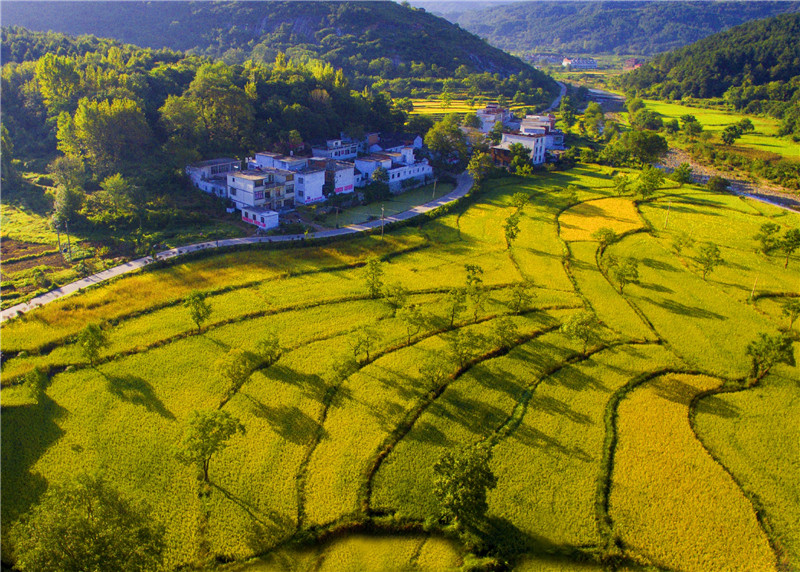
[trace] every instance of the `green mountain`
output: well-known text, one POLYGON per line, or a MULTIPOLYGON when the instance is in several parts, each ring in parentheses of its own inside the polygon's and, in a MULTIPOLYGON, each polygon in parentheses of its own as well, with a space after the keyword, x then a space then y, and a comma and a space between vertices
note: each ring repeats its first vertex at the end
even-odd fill
POLYGON ((800 14, 788 14, 747 23, 727 31, 706 38, 686 47, 658 56, 650 63, 620 77, 620 87, 651 97, 678 99, 685 97, 706 98, 721 97, 736 109, 751 113, 766 113, 783 120, 781 134, 800 134, 800 18, 800 14))
POLYGON ((800 11, 800 1, 766 1, 762 2, 722 1, 519 2, 508 4, 463 3, 460 7, 450 2, 422 1, 413 3, 439 14, 505 50, 520 53, 535 51, 559 51, 571 53, 609 53, 650 55, 678 48, 713 34, 752 20, 800 11))
POLYGON ((125 2, 35 2, 3 1, 1 6, 3 26, 21 26, 32 30, 60 32, 73 35, 89 34, 112 38, 139 46, 157 48, 166 47, 224 59, 229 64, 240 63, 250 58, 264 62, 272 62, 280 50, 291 57, 320 59, 342 68, 371 76, 380 75, 385 78, 413 76, 422 72, 421 64, 441 77, 452 74, 462 65, 472 72, 486 72, 510 75, 528 67, 522 61, 486 43, 476 36, 432 14, 393 2, 125 2))

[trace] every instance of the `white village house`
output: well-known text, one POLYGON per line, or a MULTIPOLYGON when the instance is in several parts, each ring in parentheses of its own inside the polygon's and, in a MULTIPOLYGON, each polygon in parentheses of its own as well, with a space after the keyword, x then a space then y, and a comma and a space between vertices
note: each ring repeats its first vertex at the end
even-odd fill
POLYGON ((413 181, 413 184, 420 183, 433 176, 433 169, 426 159, 416 160, 413 147, 402 147, 400 152, 392 152, 376 153, 355 159, 355 165, 360 174, 356 179, 356 186, 364 186, 372 180, 372 175, 376 169, 380 167, 387 171, 389 190, 394 193, 401 192, 404 188, 403 181, 413 181))
POLYGON ((228 196, 227 191, 227 173, 240 170, 241 164, 239 160, 232 158, 219 158, 195 163, 186 167, 185 171, 195 187, 205 192, 224 198, 228 196))
POLYGON ((545 146, 547 150, 562 150, 564 147, 564 133, 560 130, 555 128, 556 117, 552 115, 527 115, 522 121, 520 127, 520 133, 528 135, 545 135, 545 146))

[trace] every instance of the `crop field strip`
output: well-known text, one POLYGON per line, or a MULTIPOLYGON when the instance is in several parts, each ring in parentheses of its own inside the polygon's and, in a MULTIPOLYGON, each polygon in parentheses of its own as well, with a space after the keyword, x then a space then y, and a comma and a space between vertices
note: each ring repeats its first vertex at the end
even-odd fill
MULTIPOLYGON (((168 530, 169 562, 190 563, 204 550, 236 559, 258 554, 300 554, 287 543, 307 535, 359 529, 366 523, 390 533, 392 518, 421 535, 423 521, 437 511, 431 493, 432 464, 446 447, 490 443, 500 486, 488 496, 493 526, 505 521, 513 531, 508 549, 519 557, 521 568, 563 569, 564 562, 595 558, 629 533, 609 497, 616 481, 617 407, 671 371, 739 378, 747 368, 743 360, 723 364, 720 355, 679 342, 681 334, 695 319, 725 321, 710 329, 715 340, 728 328, 773 330, 783 318, 766 294, 792 294, 795 259, 788 270, 754 252, 751 236, 766 219, 790 226, 799 224, 786 214, 727 195, 714 195, 692 187, 666 189, 652 200, 634 205, 645 229, 633 227, 605 253, 584 236, 565 242, 561 223, 600 201, 609 226, 613 225, 613 205, 626 210, 628 198, 612 198, 608 169, 580 169, 574 177, 580 202, 576 207, 554 185, 566 176, 492 181, 476 204, 427 222, 418 229, 402 229, 384 245, 370 238, 314 251, 300 250, 301 268, 264 264, 275 255, 251 252, 240 254, 250 265, 231 287, 211 288, 212 307, 226 318, 192 331, 174 287, 166 289, 161 307, 119 312, 121 297, 95 308, 113 316, 111 356, 95 368, 84 367, 73 344, 75 324, 43 344, 28 346, 2 366, 17 377, 37 363, 58 366, 43 404, 31 406, 23 386, 3 387, 4 466, 18 466, 8 486, 33 483, 20 500, 2 494, 12 516, 35 498, 46 480, 55 479, 78 461, 104 467, 114 481, 129 473, 129 492, 167 490, 169 498, 154 504, 156 516, 177 523, 168 530), (488 336, 478 354, 463 366, 451 363, 449 376, 437 386, 421 383, 414 372, 427 355, 442 354, 448 330, 441 315, 409 337, 383 301, 367 299, 359 273, 369 245, 376 245, 385 261, 385 283, 423 284, 410 297, 435 319, 441 296, 459 280, 464 262, 481 264, 491 299, 475 321, 470 311, 456 321, 454 329, 491 334, 496 317, 509 315, 520 330, 514 342, 500 346, 488 336), (213 362, 231 347, 250 347, 272 327, 280 331, 284 354, 272 368, 257 372, 224 406, 245 423, 249 432, 212 463, 213 494, 204 500, 193 493, 191 470, 174 466, 168 444, 177 440, 175 420, 184 418, 192 407, 218 407, 223 389, 213 374, 213 362), (729 263, 702 282, 688 253, 671 253, 668 241, 687 228, 700 240, 722 237, 729 263), (557 329, 562 319, 583 306, 593 307, 606 326, 585 356, 557 329), (333 373, 351 338, 365 324, 374 324, 381 341, 355 372, 340 380, 333 373), (641 279, 619 295, 602 264, 604 254, 639 258, 641 279), (506 250, 499 224, 512 212, 508 198, 518 190, 531 194, 521 219, 522 237, 506 250), (523 315, 511 316, 505 306, 511 284, 532 278, 536 297, 523 315), (744 306, 756 266, 759 273, 760 307, 744 306), (720 210, 733 217, 737 230, 723 228, 714 218, 720 210), (13 449, 32 439, 38 444, 23 457, 13 449), (114 457, 117 449, 132 451, 126 461, 114 457), (125 426, 137 427, 138 434, 115 430, 125 426), (666 208, 671 211, 669 228, 663 226, 666 208), (314 272, 315 260, 332 261, 314 272), (681 313, 704 308, 701 317, 681 313), (311 290, 327 294, 306 299, 311 290), (724 300, 715 306, 709 292, 724 300)), ((780 508, 781 491, 794 492, 790 484, 774 486, 762 497, 766 476, 740 462, 740 448, 730 449, 717 435, 731 430, 702 411, 706 400, 751 398, 751 390, 725 395, 699 393, 685 411, 692 423, 716 428, 699 434, 694 450, 707 451, 750 510, 757 504, 756 527, 790 563, 796 558, 791 511, 780 508)), ((359 550, 337 540, 306 562, 322 568, 361 560, 359 550)), ((441 541, 418 536, 401 550, 408 563, 435 562, 441 541)), ((127 280, 152 282, 145 273, 62 302, 75 308, 111 289, 129 290, 127 280)), ((635 543, 626 546, 621 562, 666 564, 635 543)), ((194 264, 210 270, 237 257, 236 253, 166 269, 184 275, 194 264)), ((44 328, 35 315, 14 323, 21 340, 44 328)), ((56 303, 48 313, 54 326, 63 314, 56 303)), ((774 375, 756 389, 767 392, 774 375)), ((730 343, 725 352, 743 352, 730 343)))

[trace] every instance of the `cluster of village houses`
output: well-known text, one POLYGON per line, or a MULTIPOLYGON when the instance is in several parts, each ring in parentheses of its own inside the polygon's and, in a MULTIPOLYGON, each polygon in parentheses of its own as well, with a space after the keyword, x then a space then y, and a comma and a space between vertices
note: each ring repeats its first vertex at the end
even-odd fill
MULTIPOLYGON (((246 167, 242 170, 242 162, 233 158, 218 158, 188 165, 185 170, 195 188, 230 201, 234 208, 242 213, 242 220, 264 230, 278 227, 280 214, 292 210, 297 205, 309 205, 326 201, 322 188, 326 185, 336 195, 350 194, 370 183, 377 168, 385 170, 390 191, 395 194, 433 179, 433 169, 426 158, 417 158, 415 151, 422 148, 424 140, 418 135, 403 135, 382 138, 378 133, 370 133, 362 140, 354 140, 342 134, 339 139, 332 139, 311 147, 312 156, 304 157, 260 151, 245 160, 246 167)), ((476 112, 484 134, 492 130, 497 122, 502 123, 504 132, 500 143, 490 149, 496 165, 508 166, 511 160, 510 145, 519 142, 529 151, 532 165, 544 164, 547 150, 563 149, 564 134, 555 128, 555 117, 551 115, 537 116, 528 115, 520 121, 508 110, 494 104, 476 112)))

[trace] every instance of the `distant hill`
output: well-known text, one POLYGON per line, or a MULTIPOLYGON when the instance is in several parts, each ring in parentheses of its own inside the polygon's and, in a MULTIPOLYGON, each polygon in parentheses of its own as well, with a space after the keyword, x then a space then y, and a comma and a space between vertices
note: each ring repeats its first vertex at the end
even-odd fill
POLYGON ((472 72, 487 72, 509 75, 527 67, 522 61, 486 43, 476 36, 432 14, 390 1, 378 2, 115 2, 25 2, 4 0, 0 6, 3 26, 20 26, 33 30, 60 32, 73 35, 89 34, 111 38, 144 47, 160 48, 164 47, 222 58, 228 63, 239 63, 248 58, 271 62, 280 50, 292 57, 309 57, 325 60, 336 66, 367 72, 383 72, 383 77, 409 76, 412 62, 423 63, 450 75, 463 64, 472 72))
POLYGON ((722 97, 729 88, 743 85, 758 86, 773 82, 788 82, 794 77, 800 76, 800 14, 789 14, 747 23, 722 33, 716 34, 685 47, 656 57, 652 62, 623 76, 621 80, 623 87, 638 89, 650 94, 676 98, 687 96, 703 98, 722 97))
POLYGON ((765 113, 781 120, 779 135, 792 135, 795 141, 800 141, 800 37, 800 14, 787 14, 771 18, 747 23, 722 33, 716 34, 685 47, 656 57, 652 62, 621 76, 618 80, 621 89, 635 91, 640 95, 666 99, 697 98, 722 98, 736 110, 754 114, 765 113))
POLYGON ((508 4, 464 3, 459 6, 453 3, 421 0, 413 3, 442 16, 487 40, 493 45, 515 53, 535 51, 558 51, 570 53, 607 53, 651 55, 681 47, 713 34, 749 21, 792 12, 800 12, 800 2, 792 1, 747 2, 743 1, 656 1, 578 2, 519 2, 508 4))

